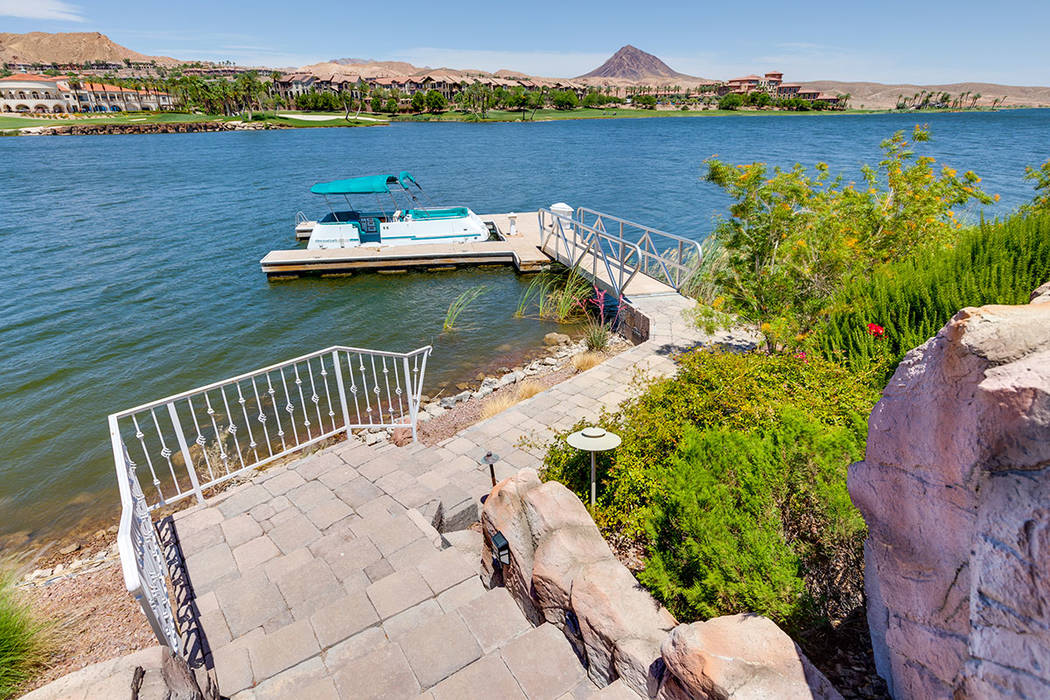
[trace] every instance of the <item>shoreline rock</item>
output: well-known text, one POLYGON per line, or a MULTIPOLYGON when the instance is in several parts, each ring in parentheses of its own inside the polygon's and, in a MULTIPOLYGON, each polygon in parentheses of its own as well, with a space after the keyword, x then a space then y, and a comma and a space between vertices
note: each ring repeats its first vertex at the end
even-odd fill
POLYGON ((193 133, 236 131, 248 131, 278 129, 287 129, 292 127, 263 122, 217 121, 152 123, 94 124, 90 123, 76 124, 64 124, 51 126, 29 127, 21 129, 21 134, 30 136, 77 135, 111 135, 193 133))

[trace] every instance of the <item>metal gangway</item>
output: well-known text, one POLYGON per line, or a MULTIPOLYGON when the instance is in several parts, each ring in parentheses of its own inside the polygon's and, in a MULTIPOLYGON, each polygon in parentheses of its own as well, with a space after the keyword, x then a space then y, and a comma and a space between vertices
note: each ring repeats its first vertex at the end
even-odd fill
POLYGON ((117 540, 126 588, 139 602, 158 640, 178 654, 182 643, 169 592, 167 563, 152 515, 156 509, 191 497, 204 504, 209 491, 229 480, 339 434, 367 428, 407 428, 415 440, 423 379, 431 349, 430 345, 405 354, 340 346, 336 346, 109 415, 108 422, 122 508, 117 540))
POLYGON ((695 278, 700 268, 703 252, 701 244, 697 241, 666 232, 615 216, 580 207, 572 214, 547 208, 538 211, 542 250, 564 266, 589 274, 594 283, 621 297, 629 292, 636 295, 675 292, 682 292, 695 278))

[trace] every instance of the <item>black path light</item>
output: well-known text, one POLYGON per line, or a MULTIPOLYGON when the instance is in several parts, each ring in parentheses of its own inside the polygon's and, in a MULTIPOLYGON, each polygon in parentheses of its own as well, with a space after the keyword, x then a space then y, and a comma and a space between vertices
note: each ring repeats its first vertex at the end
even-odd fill
POLYGON ((490 451, 487 451, 480 461, 481 464, 487 464, 489 467, 492 486, 495 487, 497 483, 494 471, 494 464, 500 460, 499 456, 490 451))
POLYGON ((587 427, 568 436, 567 441, 571 447, 590 452, 591 458, 590 489, 590 503, 593 508, 596 500, 596 452, 609 450, 618 447, 621 443, 620 437, 600 427, 593 426, 587 427))

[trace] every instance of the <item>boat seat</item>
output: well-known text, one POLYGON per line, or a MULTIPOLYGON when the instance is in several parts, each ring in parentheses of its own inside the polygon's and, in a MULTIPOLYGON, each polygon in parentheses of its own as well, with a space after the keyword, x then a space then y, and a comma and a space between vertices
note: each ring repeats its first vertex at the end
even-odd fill
POLYGON ((359 238, 362 243, 377 243, 381 242, 380 222, 378 218, 372 217, 361 217, 359 222, 360 226, 359 231, 359 238))

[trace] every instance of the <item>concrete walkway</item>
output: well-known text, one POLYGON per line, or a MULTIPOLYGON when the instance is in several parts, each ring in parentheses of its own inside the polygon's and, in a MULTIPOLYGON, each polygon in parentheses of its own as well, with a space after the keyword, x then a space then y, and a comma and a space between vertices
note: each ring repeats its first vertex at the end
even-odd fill
POLYGON ((458 530, 477 520, 479 499, 492 488, 488 471, 478 460, 488 449, 502 456, 495 473, 499 480, 524 467, 540 468, 544 450, 537 445, 582 419, 595 419, 603 408, 612 409, 630 395, 637 372, 666 375, 675 371, 671 354, 709 341, 682 314, 693 303, 676 294, 634 298, 631 304, 648 318, 651 339, 435 446, 367 446, 354 439, 272 470, 208 503, 176 514, 175 522, 207 647, 223 695, 238 698, 312 697, 365 698, 382 697, 485 698, 633 697, 620 683, 597 691, 561 632, 548 624, 533 629, 504 589, 485 590, 479 577, 479 551, 453 547, 438 533, 458 530))

